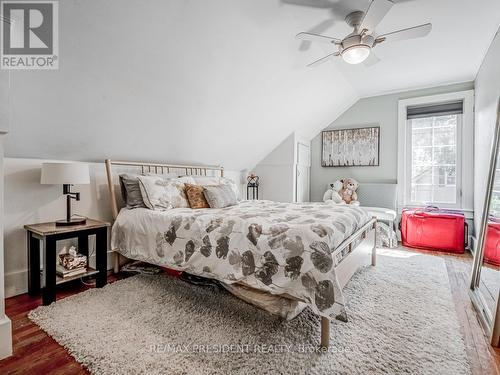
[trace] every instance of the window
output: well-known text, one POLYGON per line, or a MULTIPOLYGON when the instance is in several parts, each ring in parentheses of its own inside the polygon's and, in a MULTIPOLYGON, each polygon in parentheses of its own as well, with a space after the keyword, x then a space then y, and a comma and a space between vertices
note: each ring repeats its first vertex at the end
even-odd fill
POLYGON ((440 207, 459 208, 472 212, 473 201, 472 186, 473 166, 472 162, 473 138, 473 90, 454 93, 409 99, 399 100, 398 165, 398 202, 399 208, 410 206, 435 205, 440 207))
POLYGON ((463 101, 451 103, 446 103, 438 105, 407 107, 407 128, 410 159, 410 177, 409 191, 410 203, 421 204, 447 204, 456 205, 459 200, 460 188, 460 181, 456 178, 460 168, 460 156, 461 148, 460 132, 462 121, 463 101))

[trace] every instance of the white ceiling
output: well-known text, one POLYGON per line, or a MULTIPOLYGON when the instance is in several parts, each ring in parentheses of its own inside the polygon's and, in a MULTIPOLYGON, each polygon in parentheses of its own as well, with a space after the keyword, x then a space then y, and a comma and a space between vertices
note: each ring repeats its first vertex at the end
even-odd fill
MULTIPOLYGON (((362 64, 353 66, 336 59, 312 69, 339 69, 362 97, 371 96, 391 92, 457 82, 473 80, 484 56, 500 24, 500 1, 496 0, 398 0, 376 29, 379 34, 430 22, 434 25, 431 33, 424 38, 377 45, 374 51, 381 60, 378 64, 368 67, 362 64)), ((307 14, 307 18, 315 17, 315 21, 303 26, 305 32, 326 19, 333 18, 334 24, 323 33, 330 36, 342 38, 353 30, 342 20, 350 11, 366 9, 370 0, 332 0, 334 4, 334 11, 287 4, 299 19, 307 14)), ((335 47, 315 46, 306 51, 296 51, 307 56, 310 62, 336 49, 335 47)), ((321 0, 303 0, 310 3, 321 2, 321 0)))
POLYGON ((431 21, 435 27, 426 39, 377 46, 376 51, 382 62, 370 68, 331 62, 315 68, 305 68, 306 64, 328 52, 323 45, 313 45, 306 51, 300 51, 295 35, 332 16, 335 23, 327 33, 342 36, 350 31, 342 20, 350 10, 366 9, 369 0, 338 0, 333 15, 329 10, 286 4, 284 0, 151 0, 144 2, 137 0, 66 0, 59 2, 60 69, 56 71, 30 71, 0 72, 1 82, 10 82, 8 105, 0 105, 0 119, 8 118, 10 129, 5 148, 6 156, 96 161, 106 158, 187 163, 221 164, 230 169, 240 170, 253 167, 293 132, 312 138, 362 96, 468 80, 472 80, 500 22, 500 0, 406 0, 395 5, 379 27, 380 33, 431 21))

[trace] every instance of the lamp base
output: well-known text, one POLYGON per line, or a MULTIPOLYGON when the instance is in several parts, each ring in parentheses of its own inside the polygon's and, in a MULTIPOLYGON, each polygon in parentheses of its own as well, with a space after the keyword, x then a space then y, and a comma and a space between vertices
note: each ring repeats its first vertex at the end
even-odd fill
POLYGON ((56 221, 56 226, 67 226, 78 225, 82 225, 86 223, 86 218, 84 217, 73 217, 68 221, 65 219, 60 220, 56 221))

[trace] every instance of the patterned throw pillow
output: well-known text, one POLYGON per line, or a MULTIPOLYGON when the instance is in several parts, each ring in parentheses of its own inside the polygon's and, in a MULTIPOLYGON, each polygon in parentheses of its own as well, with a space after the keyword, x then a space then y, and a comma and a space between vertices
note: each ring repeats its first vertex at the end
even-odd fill
POLYGON ((205 197, 208 203, 211 208, 222 208, 238 204, 237 203, 236 196, 232 188, 228 185, 221 184, 216 186, 203 186, 205 197))
POLYGON ((209 208, 210 207, 204 195, 204 189, 202 185, 185 184, 185 191, 189 204, 192 209, 209 208))
POLYGON ((214 176, 192 176, 196 184, 201 185, 218 185, 222 184, 230 186, 231 188, 234 192, 236 196, 237 200, 238 200, 240 195, 239 193, 239 189, 236 183, 231 178, 214 176))
POLYGON ((189 204, 184 191, 185 185, 183 181, 179 179, 167 179, 160 176, 138 176, 140 189, 144 203, 149 208, 155 210, 164 210, 174 208, 188 208, 189 204))
MULTIPOLYGON (((140 187, 138 176, 145 174, 142 174, 123 173, 119 175, 119 179, 122 197, 128 209, 141 208, 146 207, 143 200, 140 187)), ((175 178, 177 177, 175 173, 163 174, 162 175, 147 173, 144 175, 166 178, 175 178)))

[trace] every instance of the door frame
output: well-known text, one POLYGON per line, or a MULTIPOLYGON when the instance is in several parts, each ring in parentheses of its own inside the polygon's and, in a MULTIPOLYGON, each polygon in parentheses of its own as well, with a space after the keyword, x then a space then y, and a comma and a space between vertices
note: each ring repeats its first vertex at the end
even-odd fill
POLYGON ((308 174, 307 178, 308 182, 308 194, 307 201, 310 201, 311 192, 310 189, 310 179, 311 157, 311 145, 297 140, 296 145, 296 159, 294 165, 295 182, 294 197, 295 202, 298 202, 298 183, 299 179, 298 172, 299 174, 298 165, 307 166, 308 170, 308 174), (309 157, 307 163, 304 164, 300 163, 299 152, 300 146, 304 146, 308 149, 309 157))

